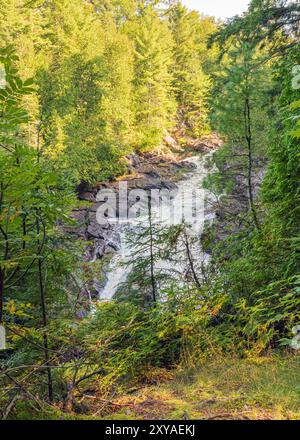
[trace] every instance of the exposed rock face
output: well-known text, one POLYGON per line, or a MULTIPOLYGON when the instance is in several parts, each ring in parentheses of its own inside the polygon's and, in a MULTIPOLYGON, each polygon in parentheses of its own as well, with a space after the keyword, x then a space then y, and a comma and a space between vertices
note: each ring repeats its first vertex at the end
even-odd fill
MULTIPOLYGON (((73 210, 73 217, 76 221, 76 227, 64 229, 70 233, 75 235, 86 243, 83 259, 88 263, 95 263, 100 260, 106 261, 105 256, 118 251, 120 244, 120 238, 118 232, 118 226, 111 223, 99 224, 97 220, 97 210, 106 202, 97 200, 98 190, 114 191, 116 198, 116 204, 118 208, 119 188, 119 183, 126 181, 128 191, 142 189, 148 191, 155 189, 167 189, 174 192, 177 188, 176 181, 184 179, 187 173, 197 166, 191 162, 183 160, 199 149, 192 146, 183 152, 176 140, 166 133, 165 140, 167 147, 167 153, 161 154, 157 153, 131 154, 126 157, 128 175, 111 182, 101 182, 95 185, 81 183, 77 189, 78 199, 82 202, 81 207, 73 210)), ((95 275, 93 267, 98 267, 88 265, 84 268, 85 274, 84 278, 90 280, 83 285, 82 297, 96 298, 98 293, 105 284, 105 273, 95 275)), ((210 144, 202 149, 207 151, 213 148, 210 144)), ((129 206, 133 202, 128 201, 129 206)))
POLYGON ((223 143, 219 136, 215 133, 211 133, 211 134, 203 136, 201 139, 191 139, 189 143, 188 142, 188 147, 193 149, 195 151, 200 151, 215 150, 221 147, 223 143))
POLYGON ((131 154, 125 157, 127 164, 128 174, 121 179, 110 182, 101 182, 97 185, 93 185, 82 183, 77 187, 78 198, 83 202, 88 202, 86 206, 73 211, 73 217, 77 222, 76 228, 71 231, 82 239, 93 242, 93 245, 88 244, 85 259, 87 261, 95 261, 102 258, 107 253, 114 252, 118 247, 118 235, 116 231, 116 227, 112 224, 99 224, 96 217, 98 208, 105 202, 97 201, 97 191, 106 189, 115 192, 117 209, 119 195, 118 190, 120 181, 126 181, 128 191, 142 189, 148 191, 155 189, 161 189, 176 190, 177 186, 176 181, 183 179, 186 173, 197 166, 191 162, 183 160, 193 152, 204 151, 218 148, 221 144, 221 142, 217 135, 213 133, 199 140, 191 139, 187 139, 187 148, 183 151, 177 140, 166 131, 164 137, 164 142, 167 150, 164 154, 156 153, 131 154))
POLYGON ((165 130, 164 137, 164 142, 167 146, 169 148, 174 151, 181 151, 181 147, 180 146, 174 137, 173 137, 166 131, 165 130))
MULTIPOLYGON (((73 211, 73 217, 76 221, 76 227, 69 231, 82 239, 92 243, 87 245, 84 257, 85 261, 94 262, 99 259, 102 259, 106 254, 118 251, 119 241, 118 233, 115 225, 107 222, 106 224, 99 224, 97 220, 97 211, 105 202, 97 201, 97 191, 106 189, 115 192, 117 209, 118 207, 118 190, 120 181, 126 181, 128 191, 142 189, 148 191, 155 189, 161 189, 176 190, 177 186, 175 181, 183 178, 185 172, 193 168, 193 164, 188 162, 181 161, 173 156, 146 153, 142 155, 136 155, 132 154, 127 156, 127 161, 129 174, 118 181, 100 183, 94 186, 82 183, 77 188, 78 196, 79 200, 88 202, 87 205, 73 211)), ((130 207, 130 200, 128 204, 130 207)))
MULTIPOLYGON (((249 195, 247 175, 241 166, 229 161, 224 163, 222 167, 219 171, 224 181, 231 181, 232 187, 229 193, 225 193, 219 196, 217 201, 212 205, 215 212, 215 220, 212 227, 207 228, 202 237, 202 243, 207 253, 211 253, 212 250, 217 243, 226 239, 230 236, 242 231, 248 223, 244 220, 249 216, 249 195)), ((252 189, 254 197, 257 197, 265 174, 266 162, 264 158, 259 159, 253 159, 252 180, 252 189)), ((257 206, 258 218, 260 215, 259 204, 256 201, 257 206)))

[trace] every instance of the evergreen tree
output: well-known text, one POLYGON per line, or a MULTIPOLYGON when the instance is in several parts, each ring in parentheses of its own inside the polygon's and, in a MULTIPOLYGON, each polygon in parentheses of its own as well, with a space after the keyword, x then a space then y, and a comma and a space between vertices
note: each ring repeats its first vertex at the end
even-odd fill
MULTIPOLYGON (((18 58, 16 65, 21 76, 36 78, 37 71, 46 64, 47 58, 45 54, 45 50, 49 45, 45 37, 43 17, 36 8, 34 8, 28 3, 21 0, 4 0, 0 6, 0 33, 1 47, 5 47, 12 44, 15 47, 18 58)), ((31 147, 36 147, 38 142, 39 110, 39 98, 37 93, 22 96, 23 103, 30 116, 30 120, 28 124, 22 127, 23 133, 27 138, 27 142, 31 147)))
POLYGON ((100 113, 104 121, 105 127, 105 138, 113 143, 116 151, 120 156, 130 151, 134 136, 133 129, 133 112, 132 105, 133 83, 133 49, 132 44, 128 37, 124 33, 117 29, 109 17, 105 14, 102 19, 103 26, 105 27, 106 43, 103 55, 104 70, 103 85, 103 97, 100 107, 100 113))
POLYGON ((201 40, 200 36, 201 22, 199 16, 196 12, 188 12, 186 8, 182 6, 178 1, 170 10, 169 15, 170 27, 175 42, 173 51, 174 55, 174 62, 173 66, 174 82, 173 82, 179 109, 178 110, 179 121, 182 122, 188 133, 198 138, 209 131, 208 122, 208 115, 207 100, 210 84, 209 77, 204 73, 201 60, 201 40))
POLYGON ((262 54, 259 56, 251 45, 244 41, 236 43, 234 48, 229 52, 228 64, 223 75, 219 79, 219 93, 215 103, 216 107, 214 118, 219 127, 220 132, 226 136, 229 150, 236 159, 234 166, 237 172, 239 165, 247 186, 249 207, 254 225, 259 229, 259 219, 254 199, 255 187, 253 180, 256 163, 264 159, 267 153, 266 148, 267 137, 269 133, 270 119, 272 112, 271 88, 272 84, 270 67, 264 63, 264 58, 262 54))
MULTIPOLYGON (((199 238, 190 233, 189 227, 184 223, 171 226, 158 222, 149 197, 148 206, 148 214, 147 218, 138 223, 134 230, 128 234, 127 241, 130 249, 130 253, 123 264, 129 268, 129 274, 125 282, 119 285, 115 298, 120 301, 128 301, 146 307, 166 300, 169 290, 184 288, 194 288, 198 289, 202 286, 203 262, 199 254, 199 238)), ((176 302, 176 292, 173 300, 176 302)))
POLYGON ((122 169, 118 162, 119 157, 128 151, 131 132, 131 85, 132 77, 131 66, 132 51, 129 41, 116 27, 107 12, 101 14, 90 5, 82 6, 82 1, 78 0, 74 5, 67 2, 53 4, 49 7, 45 6, 44 14, 48 21, 48 26, 53 29, 53 41, 54 49, 51 54, 51 64, 40 74, 41 94, 41 110, 45 153, 56 160, 57 167, 67 168, 72 179, 77 183, 81 180, 89 182, 106 179, 114 176, 122 169))
POLYGON ((142 151, 152 149, 156 147, 161 143, 163 135, 163 131, 172 125, 175 109, 173 94, 171 85, 172 79, 170 71, 172 60, 172 39, 166 23, 160 20, 155 10, 151 7, 147 7, 136 20, 134 24, 129 31, 131 37, 134 43, 134 101, 135 127, 137 135, 135 142, 136 147, 142 151))
POLYGON ((277 65, 276 73, 276 80, 282 89, 277 104, 279 109, 277 123, 281 130, 269 151, 270 159, 262 189, 263 200, 266 204, 265 234, 267 238, 265 244, 266 248, 277 263, 279 276, 286 277, 299 273, 300 267, 299 247, 300 233, 300 205, 299 201, 300 181, 300 159, 299 152, 300 148, 299 131, 297 127, 299 123, 299 89, 293 86, 293 75, 294 67, 300 65, 299 48, 299 43, 292 50, 287 57, 277 65))

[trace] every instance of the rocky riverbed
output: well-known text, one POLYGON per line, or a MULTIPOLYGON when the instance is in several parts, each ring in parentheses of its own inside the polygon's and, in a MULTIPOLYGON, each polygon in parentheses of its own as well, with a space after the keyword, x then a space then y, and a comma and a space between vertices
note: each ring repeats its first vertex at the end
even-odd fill
POLYGON ((105 269, 106 262, 110 260, 113 254, 119 250, 120 238, 116 225, 111 223, 99 224, 96 215, 98 209, 104 202, 97 201, 97 195, 100 190, 107 190, 114 191, 118 200, 119 183, 126 180, 128 190, 139 189, 150 191, 154 189, 164 189, 173 190, 177 188, 176 182, 181 181, 195 168, 195 164, 186 160, 190 156, 207 152, 218 147, 220 141, 215 135, 199 140, 188 140, 183 151, 172 137, 166 138, 166 145, 163 152, 136 154, 128 155, 126 158, 128 173, 111 182, 101 182, 96 185, 81 184, 77 189, 78 198, 81 205, 73 210, 72 215, 77 225, 68 230, 70 234, 75 234, 78 239, 83 241, 84 253, 83 259, 85 263, 91 263, 85 271, 89 271, 84 289, 84 296, 88 292, 89 298, 96 298, 105 280, 105 269), (105 266, 102 270, 103 280, 98 273, 94 274, 93 263, 98 264, 105 266))

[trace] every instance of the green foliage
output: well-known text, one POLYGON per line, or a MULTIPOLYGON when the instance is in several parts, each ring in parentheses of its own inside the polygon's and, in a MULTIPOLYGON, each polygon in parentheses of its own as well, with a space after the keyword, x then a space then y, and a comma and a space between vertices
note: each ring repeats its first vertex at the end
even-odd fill
POLYGON ((277 282, 271 284, 263 291, 255 292, 251 300, 253 305, 248 309, 249 317, 245 326, 245 333, 253 337, 254 336, 266 346, 270 344, 278 344, 281 334, 292 335, 292 330, 294 326, 298 325, 299 321, 299 296, 300 292, 299 283, 300 283, 299 276, 290 279, 277 282))
POLYGON ((24 95, 32 94, 35 90, 32 88, 33 80, 29 79, 23 82, 17 72, 14 65, 18 58, 13 47, 9 46, 5 48, 0 49, 0 62, 5 72, 4 83, 4 87, 0 89, 0 106, 1 116, 0 127, 1 133, 0 142, 5 145, 9 152, 16 139, 16 132, 20 125, 23 124, 28 123, 28 114, 22 107, 21 100, 24 95))
POLYGON ((229 23, 224 24, 213 36, 211 40, 218 43, 223 53, 227 51, 233 40, 242 36, 246 38, 249 42, 253 43, 260 48, 264 48, 266 44, 269 45, 270 53, 281 53, 286 46, 289 48, 291 43, 295 43, 299 35, 300 7, 297 1, 279 0, 251 0, 247 13, 240 17, 239 16, 233 17, 229 23))
MULTIPOLYGON (((21 128, 29 119, 22 105, 22 97, 34 92, 31 80, 22 81, 19 77, 15 64, 18 60, 13 50, 9 48, 1 51, 1 59, 6 69, 7 85, 0 95, 1 116, 0 129, 1 145, 0 154, 0 319, 9 329, 9 347, 12 356, 1 356, 1 369, 30 362, 39 364, 42 360, 48 361, 48 347, 46 327, 47 323, 47 306, 55 298, 57 310, 62 306, 63 287, 56 287, 60 280, 66 283, 70 274, 67 262, 72 261, 73 270, 75 266, 75 254, 72 258, 58 225, 62 222, 69 223, 69 211, 75 200, 72 189, 60 174, 54 172, 50 164, 42 158, 39 151, 25 144, 21 128), (30 352, 30 344, 36 344, 29 339, 33 336, 37 341, 39 351, 30 352), (18 350, 20 340, 24 342, 22 349, 18 350), (45 284, 49 295, 45 298, 46 291, 45 284)), ((48 388, 51 381, 51 374, 48 378, 48 388)), ((44 384, 41 388, 42 395, 45 390, 44 384)))
POLYGON ((209 77, 203 72, 203 63, 201 59, 201 38, 199 37, 202 26, 202 22, 199 16, 195 11, 190 12, 178 2, 176 5, 170 8, 169 20, 175 44, 173 49, 174 55, 174 63, 173 67, 174 77, 173 84, 178 104, 178 117, 185 126, 188 134, 198 137, 209 132, 207 100, 210 87, 210 82, 209 77))
MULTIPOLYGON (((218 194, 222 193, 220 200, 223 211, 223 229, 212 228, 206 243, 213 251, 212 265, 217 276, 211 280, 214 291, 224 291, 227 298, 222 312, 223 324, 234 327, 240 336, 241 349, 256 348, 262 350, 268 347, 278 347, 281 337, 291 337, 291 328, 299 322, 298 307, 299 250, 299 143, 294 130, 298 120, 297 101, 300 92, 293 87, 292 73, 294 66, 299 64, 299 48, 292 31, 289 36, 291 47, 286 55, 275 63, 269 61, 260 39, 255 40, 257 21, 261 19, 260 13, 253 15, 259 2, 252 2, 249 12, 245 17, 230 24, 221 35, 225 38, 230 48, 226 59, 224 79, 225 91, 220 110, 218 106, 215 116, 228 141, 215 156, 219 171, 209 177, 207 184, 218 194), (251 122, 252 154, 256 161, 263 156, 268 158, 267 172, 262 184, 260 196, 255 198, 260 207, 260 229, 255 231, 249 224, 249 217, 245 212, 243 183, 243 176, 237 177, 243 168, 241 152, 237 150, 236 145, 242 146, 247 139, 243 134, 243 112, 242 101, 248 95, 252 115, 251 122), (242 59, 240 50, 231 63, 232 47, 241 41, 247 41, 242 59), (235 24, 247 22, 249 27, 234 29, 235 24), (232 39, 232 34, 239 37, 236 44, 232 39), (241 205, 238 209, 232 200, 237 200, 241 205), (215 234, 222 235, 224 241, 219 241, 215 234), (229 211, 234 210, 238 211, 234 215, 229 211), (274 80, 269 80, 271 73, 274 80)), ((275 43, 277 50, 284 49, 286 41, 279 36, 275 43)), ((279 18, 289 16, 290 6, 282 7, 279 18)), ((254 163, 252 174, 258 176, 262 167, 254 163)), ((262 16, 269 12, 262 10, 262 16)))
POLYGON ((93 316, 85 319, 74 325, 56 321, 50 331, 55 339, 59 338, 68 342, 68 361, 61 364, 60 376, 64 382, 68 382, 77 367, 76 378, 83 387, 97 380, 98 386, 102 393, 108 393, 113 388, 119 390, 138 381, 146 370, 157 367, 171 368, 181 361, 188 366, 209 354, 206 350, 210 347, 217 350, 218 334, 212 330, 211 335, 207 334, 205 327, 217 314, 220 306, 217 301, 203 303, 198 295, 186 292, 175 299, 170 291, 168 301, 164 304, 158 304, 145 310, 128 302, 113 302, 105 304, 98 304, 93 316), (75 347, 81 347, 82 356, 79 358, 73 357, 71 345, 75 347))
POLYGON ((25 2, 18 0, 4 0, 0 6, 0 37, 8 47, 0 50, 0 62, 6 73, 6 86, 0 90, 0 318, 8 329, 8 350, 0 355, 1 404, 3 418, 7 409, 20 418, 36 418, 39 410, 45 417, 56 418, 59 412, 84 411, 78 400, 87 388, 105 397, 143 381, 151 369, 172 369, 180 364, 187 369, 223 352, 247 356, 288 343, 299 320, 300 219, 299 90, 293 86, 292 69, 300 64, 298 35, 299 9, 298 4, 272 0, 253 0, 247 13, 224 24, 211 41, 219 42, 206 54, 206 40, 217 29, 214 21, 187 10, 178 2, 138 1, 132 0, 25 2), (130 273, 126 283, 121 285, 114 301, 94 304, 87 296, 90 263, 80 264, 81 244, 74 243, 65 226, 71 227, 70 211, 75 204, 74 187, 82 181, 92 183, 115 178, 124 171, 122 156, 135 151, 151 151, 160 146, 167 128, 196 138, 208 132, 208 101, 215 108, 209 120, 226 141, 213 158, 217 167, 205 183, 218 197, 217 219, 207 230, 202 240, 204 248, 212 253, 209 266, 204 266, 185 225, 163 228, 154 223, 150 212, 149 225, 138 227, 130 238, 130 273), (217 67, 215 59, 220 52, 224 56, 217 67))
POLYGON ((286 266, 291 265, 291 272, 299 270, 299 255, 297 255, 297 249, 299 249, 300 218, 299 205, 300 171, 299 148, 300 142, 297 136, 297 127, 295 132, 295 128, 298 119, 297 104, 297 98, 299 98, 299 90, 293 88, 293 79, 292 74, 294 66, 300 64, 299 51, 299 44, 290 52, 289 56, 279 63, 277 71, 277 79, 282 87, 282 92, 280 96, 279 103, 281 110, 279 117, 279 123, 283 129, 275 143, 270 147, 270 157, 271 159, 266 178, 263 185, 263 196, 268 208, 268 222, 271 228, 276 228, 278 245, 285 248, 287 257, 286 266))
POLYGON ((8 279, 12 279, 14 273, 20 275, 23 266, 27 268, 32 259, 39 258, 40 247, 37 241, 47 233, 48 226, 52 228, 58 219, 67 219, 66 212, 70 203, 70 191, 57 191, 61 181, 60 176, 55 174, 40 161, 36 151, 21 144, 23 139, 19 135, 20 126, 28 121, 28 115, 21 105, 22 96, 33 92, 31 85, 33 80, 21 81, 12 63, 17 60, 14 53, 11 49, 1 51, 2 61, 5 65, 7 85, 0 93, 1 116, 0 129, 1 144, 0 161, 1 176, 0 181, 1 195, 0 216, 1 244, 1 253, 4 257, 1 267, 7 274, 8 279), (40 234, 36 229, 37 218, 42 222, 44 232, 40 234))
POLYGON ((130 30, 134 44, 134 108, 137 137, 134 144, 142 151, 150 150, 159 145, 162 139, 164 129, 169 128, 175 112, 175 105, 171 85, 172 77, 170 72, 172 61, 172 54, 171 49, 173 44, 171 35, 169 31, 166 23, 160 20, 153 8, 150 7, 145 9, 137 21, 130 30))
POLYGON ((37 147, 52 160, 57 170, 63 170, 76 185, 81 181, 96 182, 115 177, 125 171, 120 158, 134 150, 147 151, 155 149, 161 145, 165 130, 175 127, 177 107, 181 107, 180 114, 184 111, 191 133, 197 136, 207 131, 207 112, 206 99, 209 81, 201 69, 209 57, 204 57, 203 48, 211 27, 206 21, 202 27, 200 18, 195 14, 188 14, 184 27, 192 26, 193 31, 174 40, 168 21, 162 18, 157 2, 138 2, 134 0, 122 0, 88 3, 82 0, 76 0, 71 4, 66 0, 40 4, 37 0, 23 5, 21 0, 7 0, 0 10, 2 23, 6 23, 0 32, 3 42, 15 44, 19 58, 17 65, 22 75, 36 77, 38 85, 37 91, 29 97, 23 97, 24 106, 32 119, 23 129, 30 146, 37 147), (179 77, 179 68, 182 78, 180 84, 175 84, 175 77, 179 77), (179 64, 180 51, 185 54, 183 62, 179 64), (179 100, 180 86, 185 99, 179 100), (31 29, 35 30, 31 36, 31 29))

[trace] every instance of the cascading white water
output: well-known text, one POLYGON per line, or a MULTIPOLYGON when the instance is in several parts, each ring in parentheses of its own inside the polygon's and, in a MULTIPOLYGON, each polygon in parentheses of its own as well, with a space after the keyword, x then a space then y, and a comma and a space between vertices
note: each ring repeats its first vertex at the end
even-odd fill
MULTIPOLYGON (((212 153, 208 153, 201 157, 195 156, 186 160, 193 163, 197 167, 188 173, 185 179, 177 183, 178 189, 172 203, 172 207, 167 203, 160 206, 160 214, 159 218, 169 218, 171 209, 172 224, 180 224, 182 221, 182 204, 184 198, 185 208, 192 208, 186 204, 192 204, 196 197, 197 208, 197 214, 190 224, 192 233, 196 236, 200 237, 206 221, 213 221, 215 215, 210 210, 206 208, 207 202, 212 196, 207 190, 203 189, 203 182, 208 174, 205 164, 207 159, 212 153)), ((121 283, 125 282, 131 270, 130 265, 123 265, 129 259, 131 252, 130 246, 127 239, 129 233, 135 228, 134 221, 126 223, 118 226, 118 231, 120 238, 119 250, 115 253, 110 262, 106 276, 107 280, 104 287, 99 291, 99 299, 103 301, 112 299, 121 283)), ((152 210, 153 217, 155 217, 157 208, 155 206, 152 210)), ((203 254, 203 261, 207 260, 208 256, 203 254)), ((162 262, 162 265, 167 266, 168 262, 162 262)), ((147 217, 143 221, 148 222, 147 217)), ((201 246, 197 251, 201 250, 201 246)))

